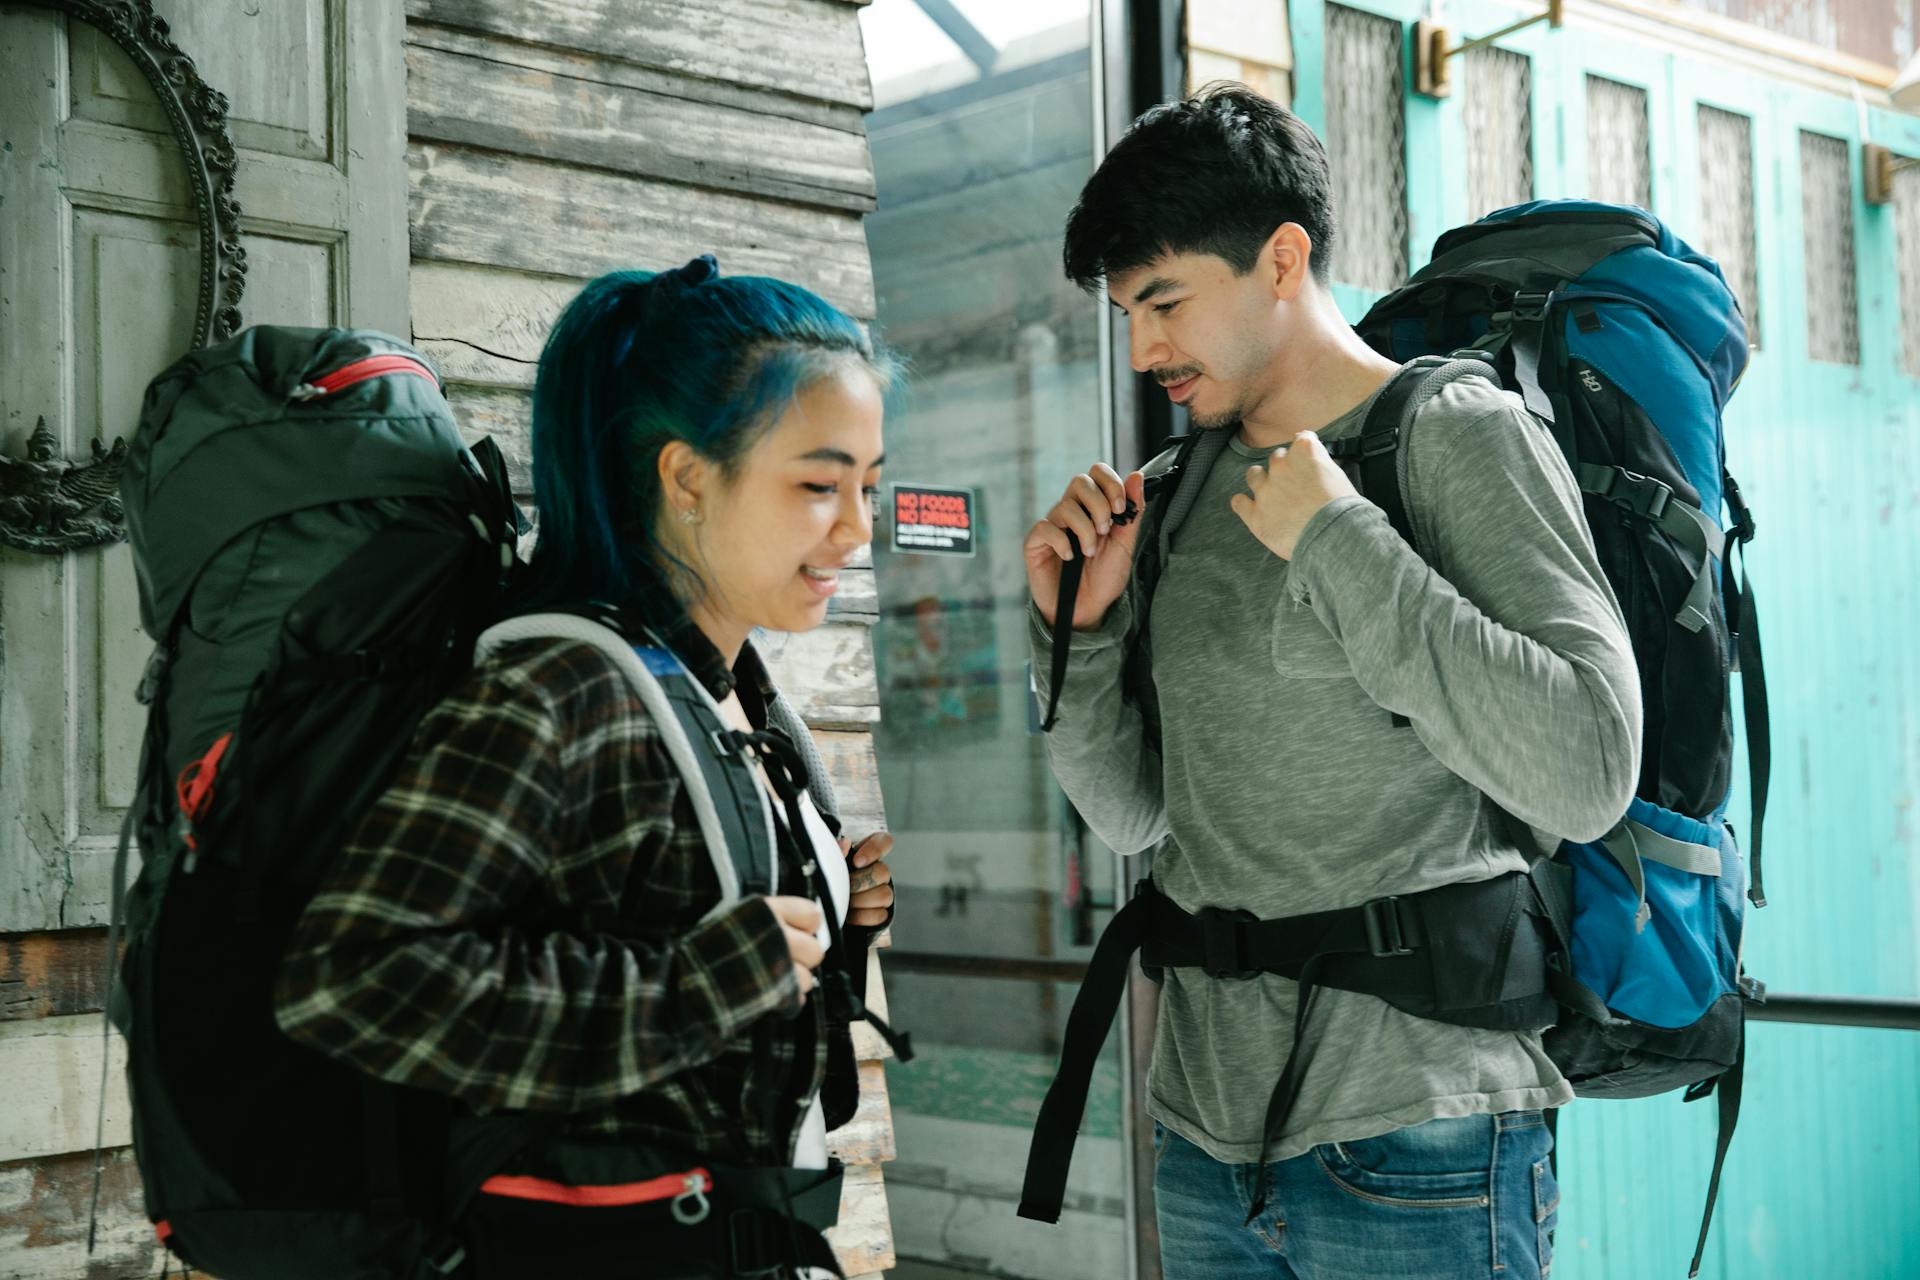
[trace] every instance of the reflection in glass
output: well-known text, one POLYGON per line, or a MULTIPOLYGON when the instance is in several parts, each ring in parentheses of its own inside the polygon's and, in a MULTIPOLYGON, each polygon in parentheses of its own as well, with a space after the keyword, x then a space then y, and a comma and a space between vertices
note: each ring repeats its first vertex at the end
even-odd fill
POLYGON ((1084 830, 1050 777, 1040 739, 1030 728, 1023 534, 1075 473, 1108 452, 1102 429, 1101 304, 1065 282, 1059 265, 1063 221, 1095 161, 1087 0, 879 0, 861 13, 877 107, 868 120, 880 208, 868 220, 881 337, 911 359, 910 391, 889 420, 887 483, 875 540, 881 619, 874 638, 883 712, 875 737, 901 895, 894 952, 886 959, 889 1000, 922 1058, 888 1073, 899 1157, 886 1170, 898 1254, 971 1272, 1065 1280, 1127 1275, 1133 1250, 1125 1216, 1118 1068, 1110 1044, 1076 1155, 1067 1212, 1058 1228, 1029 1223, 1014 1216, 1032 1120, 1054 1068, 1080 965, 1112 910, 1112 854, 1084 830), (970 554, 892 551, 893 484, 967 490, 973 530, 970 554))

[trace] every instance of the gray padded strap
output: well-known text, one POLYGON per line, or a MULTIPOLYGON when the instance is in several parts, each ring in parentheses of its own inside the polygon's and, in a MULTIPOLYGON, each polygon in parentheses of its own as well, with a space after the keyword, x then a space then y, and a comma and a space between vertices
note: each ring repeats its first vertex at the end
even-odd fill
POLYGON ((776 729, 793 741, 801 756, 808 772, 808 792, 816 808, 837 823, 839 819, 837 800, 830 777, 810 730, 801 716, 783 694, 776 692, 768 706, 769 727, 776 729))
MULTIPOLYGON (((680 774, 721 887, 721 899, 702 920, 712 920, 742 898, 740 874, 735 867, 721 818, 697 753, 707 747, 695 748, 659 681, 649 673, 625 636, 597 622, 571 614, 534 614, 513 618, 488 628, 476 641, 474 661, 478 665, 500 648, 517 641, 539 638, 569 639, 597 647, 618 666, 649 713, 670 759, 680 774)), ((776 848, 771 804, 762 787, 756 786, 770 865, 776 848)), ((777 867, 769 865, 770 883, 777 883, 777 867)), ((705 689, 689 677, 689 684, 706 698, 705 689)))
POLYGON ((1158 528, 1157 540, 1163 566, 1173 536, 1195 504, 1205 479, 1218 457, 1226 449, 1227 429, 1207 429, 1201 431, 1184 473, 1180 476, 1166 513, 1158 528))

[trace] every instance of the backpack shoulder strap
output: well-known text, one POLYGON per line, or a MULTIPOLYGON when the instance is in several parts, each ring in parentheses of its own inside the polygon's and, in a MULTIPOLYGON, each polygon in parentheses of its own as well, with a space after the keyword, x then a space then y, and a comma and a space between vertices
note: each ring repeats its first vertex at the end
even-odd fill
MULTIPOLYGON (((1498 376, 1488 364, 1475 360, 1431 356, 1414 359, 1392 374, 1367 413, 1360 434, 1327 446, 1334 459, 1357 464, 1362 495, 1382 509, 1392 527, 1409 546, 1420 552, 1402 484, 1405 472, 1402 444, 1415 416, 1440 390, 1463 377, 1481 375, 1499 385, 1498 376)), ((1390 716, 1395 727, 1410 727, 1408 718, 1396 712, 1390 716)))
POLYGON ((1419 550, 1406 500, 1401 449, 1406 431, 1421 408, 1447 386, 1464 377, 1481 376, 1499 386, 1499 379, 1492 367, 1479 360, 1429 356, 1412 360, 1391 376, 1368 411, 1360 434, 1327 446, 1337 460, 1358 464, 1362 494, 1382 509, 1392 526, 1409 545, 1419 550))
POLYGON ((752 892, 770 892, 777 881, 777 847, 770 804, 744 755, 723 744, 715 732, 726 728, 716 705, 670 650, 659 644, 633 646, 620 632, 594 619, 570 613, 538 613, 513 618, 489 628, 476 643, 475 662, 480 663, 503 646, 523 640, 546 638, 577 640, 600 650, 620 669, 651 716, 686 789, 721 886, 721 898, 708 919, 752 892))
MULTIPOLYGON (((1192 431, 1143 466, 1147 511, 1116 518, 1116 523, 1139 517, 1144 543, 1136 543, 1131 585, 1135 599, 1135 631, 1144 630, 1145 615, 1171 533, 1193 504, 1197 483, 1179 487, 1181 479, 1194 468, 1195 452, 1207 449, 1201 467, 1202 475, 1224 441, 1221 432, 1192 431)), ((1049 734, 1053 729, 1070 656, 1070 625, 1085 561, 1074 535, 1068 536, 1077 553, 1063 564, 1056 600, 1055 621, 1051 639, 1049 702, 1040 722, 1040 732, 1049 734)))

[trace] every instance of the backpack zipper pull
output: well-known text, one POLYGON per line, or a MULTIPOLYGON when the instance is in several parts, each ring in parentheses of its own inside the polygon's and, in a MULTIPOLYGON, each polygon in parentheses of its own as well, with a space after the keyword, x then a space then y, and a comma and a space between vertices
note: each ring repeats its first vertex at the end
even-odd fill
POLYGON ((711 1180, 706 1171, 697 1169, 683 1176, 683 1190, 671 1203, 671 1212, 676 1221, 684 1225, 695 1225, 705 1220, 710 1214, 710 1204, 704 1193, 711 1187, 711 1180))

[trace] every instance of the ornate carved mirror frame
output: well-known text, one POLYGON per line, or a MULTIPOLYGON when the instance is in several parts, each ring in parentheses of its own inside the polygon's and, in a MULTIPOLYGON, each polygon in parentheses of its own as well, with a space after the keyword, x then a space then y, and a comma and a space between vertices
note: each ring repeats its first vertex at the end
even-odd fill
MULTIPOLYGON (((240 307, 247 267, 239 231, 240 210, 233 191, 237 154, 227 122, 228 99, 203 81, 189 56, 172 40, 167 23, 153 11, 151 0, 9 0, 26 6, 56 11, 103 32, 129 57, 156 94, 186 168, 200 236, 200 271, 192 348, 227 339, 241 327, 240 307)), ((125 445, 118 439, 109 451, 95 439, 92 460, 68 463, 57 458, 57 441, 42 417, 30 440, 27 460, 0 457, 0 541, 21 550, 50 555, 124 539, 124 519, 114 495, 125 445)))

